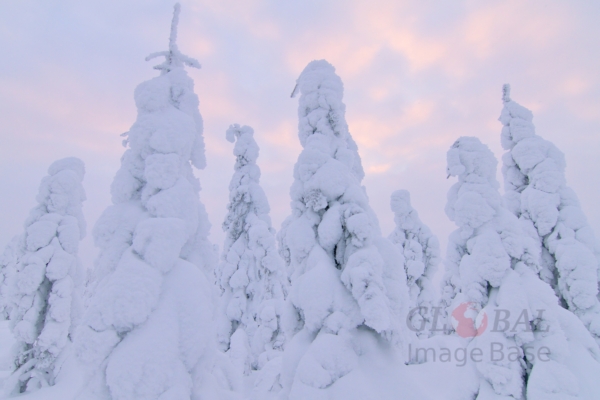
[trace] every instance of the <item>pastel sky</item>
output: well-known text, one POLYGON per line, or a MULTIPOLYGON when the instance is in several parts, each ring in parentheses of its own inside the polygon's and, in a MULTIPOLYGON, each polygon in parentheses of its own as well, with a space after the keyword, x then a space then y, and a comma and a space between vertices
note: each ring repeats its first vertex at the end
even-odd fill
MULTIPOLYGON (((183 0, 178 45, 185 54, 199 59, 203 69, 188 71, 195 82, 205 126, 208 168, 197 172, 203 187, 201 198, 210 213, 212 242, 222 245, 221 223, 226 212, 227 188, 233 167, 232 145, 225 140, 225 131, 232 122, 253 126, 261 151, 262 183, 271 204, 276 229, 289 213, 289 194, 293 166, 301 149, 297 136, 297 99, 289 99, 297 77, 309 61, 323 58, 333 63, 344 83, 348 125, 357 143, 366 173, 364 184, 385 236, 394 228, 389 199, 392 190, 409 189, 414 207, 444 245, 454 226, 444 213, 447 191, 455 179, 445 179, 445 152, 459 136, 476 136, 489 146, 500 161, 501 84, 512 84, 512 98, 533 111, 537 133, 556 144, 567 156, 567 183, 576 191, 595 232, 600 233, 600 29, 600 1, 503 0, 362 0, 183 0)), ((124 150, 119 135, 128 130, 137 117, 132 92, 138 84, 158 74, 144 56, 167 48, 173 1, 155 0, 2 0, 0 10, 0 247, 21 231, 23 222, 34 204, 39 183, 53 159, 77 155, 87 164, 85 186, 88 198, 84 206, 89 229, 81 253, 86 266, 91 266, 95 255, 90 229, 102 211, 110 204, 109 187, 124 150)))

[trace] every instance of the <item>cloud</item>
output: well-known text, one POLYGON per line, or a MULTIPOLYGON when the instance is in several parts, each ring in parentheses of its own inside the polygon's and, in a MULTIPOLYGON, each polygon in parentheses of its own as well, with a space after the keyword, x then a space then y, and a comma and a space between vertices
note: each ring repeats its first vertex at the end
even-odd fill
MULTIPOLYGON (((301 149, 297 136, 297 99, 288 98, 297 77, 309 60, 324 58, 332 62, 344 82, 348 125, 358 144, 367 175, 364 182, 385 233, 393 224, 388 202, 392 189, 408 188, 420 214, 443 242, 453 227, 443 211, 447 191, 453 180, 445 180, 445 152, 458 136, 479 136, 500 158, 500 90, 503 83, 513 84, 513 98, 534 111, 537 132, 566 152, 568 181, 579 195, 593 225, 600 230, 600 210, 595 207, 600 188, 596 150, 600 144, 600 84, 598 76, 600 54, 591 50, 599 46, 600 28, 595 20, 597 6, 575 2, 543 1, 411 1, 293 0, 284 2, 272 0, 189 0, 183 1, 179 37, 181 51, 200 60, 203 69, 188 71, 194 79, 204 121, 208 166, 198 174, 203 187, 201 195, 213 222, 212 239, 217 244, 223 239, 220 227, 228 197, 227 187, 234 161, 231 146, 224 138, 225 129, 232 123, 253 125, 261 150, 262 182, 271 203, 273 221, 277 228, 288 214, 293 166, 301 149)), ((0 65, 0 168, 5 171, 19 167, 18 182, 7 173, 0 175, 0 184, 9 195, 0 199, 0 210, 10 210, 0 215, 0 246, 19 231, 34 191, 50 161, 65 155, 80 155, 87 164, 91 195, 85 205, 89 226, 108 204, 108 184, 116 171, 122 150, 119 134, 129 129, 137 117, 132 95, 136 85, 157 74, 143 58, 149 53, 166 48, 172 3, 139 1, 128 2, 102 1, 76 2, 6 2, 0 5, 0 42, 6 62, 0 65)))

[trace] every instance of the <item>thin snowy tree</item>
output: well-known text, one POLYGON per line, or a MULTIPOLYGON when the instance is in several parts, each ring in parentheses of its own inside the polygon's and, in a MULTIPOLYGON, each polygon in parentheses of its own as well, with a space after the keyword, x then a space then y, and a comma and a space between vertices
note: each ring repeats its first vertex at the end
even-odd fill
POLYGON ((48 169, 48 176, 42 180, 36 200, 38 204, 31 212, 25 224, 25 233, 15 238, 8 246, 2 261, 3 280, 0 290, 4 312, 10 321, 13 334, 17 342, 14 352, 14 373, 4 384, 4 391, 7 396, 36 390, 42 387, 54 385, 56 376, 60 370, 60 360, 71 340, 72 328, 81 314, 80 297, 83 275, 80 262, 77 255, 79 242, 85 235, 85 223, 82 211, 82 202, 86 199, 82 183, 84 175, 84 163, 76 158, 66 158, 54 162, 48 169))
POLYGON ((574 191, 566 185, 564 155, 555 145, 535 134, 531 111, 510 99, 510 85, 504 85, 503 90, 504 107, 499 119, 503 125, 501 140, 503 148, 508 151, 503 155, 503 170, 506 202, 510 209, 520 220, 541 248, 541 269, 540 276, 554 288, 563 306, 574 312, 583 322, 600 344, 600 304, 598 292, 600 248, 593 231, 589 225, 574 191))
POLYGON ((290 190, 292 201, 292 215, 285 220, 278 236, 280 252, 287 263, 291 286, 288 302, 290 313, 285 327, 292 338, 285 352, 283 370, 284 395, 294 398, 319 398, 324 395, 318 390, 328 387, 355 368, 358 356, 352 342, 359 330, 396 344, 403 344, 405 331, 399 326, 405 322, 408 304, 408 293, 402 255, 392 243, 382 237, 376 216, 371 209, 361 181, 364 175, 357 147, 349 132, 345 119, 345 106, 342 101, 343 85, 333 66, 323 60, 310 62, 298 78, 293 94, 300 93, 299 108, 299 138, 303 149, 294 168, 294 182, 290 190))
POLYGON ((436 314, 435 310, 436 290, 433 285, 432 281, 440 262, 440 247, 437 237, 433 235, 429 228, 420 220, 417 212, 411 205, 409 192, 405 190, 398 190, 392 193, 390 205, 395 217, 396 228, 387 238, 399 248, 405 258, 405 268, 410 297, 410 325, 416 330, 419 337, 427 337, 431 335, 433 318, 436 314))
POLYGON ((10 275, 14 273, 21 258, 25 253, 26 246, 24 233, 12 238, 5 248, 0 258, 0 313, 5 321, 9 319, 10 299, 8 292, 9 290, 7 286, 10 280, 10 275))
MULTIPOLYGON (((91 289, 89 304, 76 338, 79 359, 88 367, 92 376, 81 397, 87 399, 195 399, 212 387, 210 358, 216 343, 212 325, 213 313, 213 270, 216 256, 207 239, 210 225, 199 197, 200 184, 193 174, 192 166, 202 169, 205 165, 202 122, 198 109, 198 99, 193 90, 193 82, 187 75, 184 65, 200 68, 198 62, 182 54, 176 45, 177 27, 180 8, 176 3, 168 50, 147 57, 164 56, 165 62, 155 67, 161 72, 159 76, 140 84, 135 91, 135 100, 138 112, 137 120, 126 134, 128 148, 122 158, 120 168, 111 186, 113 204, 102 214, 93 231, 95 242, 100 252, 90 284, 91 289)), ((208 398, 218 398, 213 394, 203 394, 208 398)))
POLYGON ((275 231, 272 227, 269 215, 270 208, 265 194, 259 183, 260 169, 256 163, 259 153, 259 148, 254 139, 252 127, 235 125, 230 126, 226 133, 227 140, 235 143, 233 153, 236 157, 235 170, 229 186, 230 191, 228 209, 223 226, 226 235, 220 267, 217 271, 217 279, 222 291, 221 299, 225 320, 219 333, 219 338, 222 348, 229 351, 232 357, 241 357, 242 368, 247 374, 251 370, 261 369, 269 360, 281 354, 285 341, 281 324, 284 301, 288 288, 287 278, 284 264, 276 249, 275 231), (246 348, 250 350, 248 354, 244 354, 246 348))
POLYGON ((584 347, 592 357, 599 358, 600 350, 583 325, 568 311, 561 308, 551 287, 539 278, 539 249, 532 238, 525 233, 515 215, 504 207, 495 176, 497 163, 491 151, 476 138, 462 137, 456 141, 448 153, 448 175, 458 177, 458 181, 449 191, 446 213, 459 228, 450 236, 445 280, 447 301, 451 303, 452 315, 456 321, 455 332, 464 338, 471 338, 469 350, 481 353, 479 362, 474 362, 481 377, 478 399, 576 399, 579 392, 577 379, 568 365, 573 340, 584 347), (501 348, 503 357, 493 353, 501 348), (541 357, 540 349, 545 349, 541 357))

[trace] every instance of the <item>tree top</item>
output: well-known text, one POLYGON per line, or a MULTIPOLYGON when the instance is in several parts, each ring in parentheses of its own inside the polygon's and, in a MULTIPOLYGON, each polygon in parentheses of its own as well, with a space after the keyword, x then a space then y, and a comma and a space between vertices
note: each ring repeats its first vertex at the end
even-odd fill
POLYGON ((160 70, 162 75, 170 71, 174 68, 182 67, 185 65, 196 68, 201 68, 201 66, 197 60, 182 54, 179 50, 176 42, 177 38, 177 29, 179 21, 179 16, 181 7, 179 3, 174 4, 174 10, 169 40, 169 50, 167 51, 155 52, 146 57, 146 62, 154 58, 161 56, 165 56, 165 61, 158 65, 154 66, 154 69, 160 70))
POLYGON ((510 84, 504 84, 502 90, 502 99, 504 103, 511 101, 510 96, 510 84))

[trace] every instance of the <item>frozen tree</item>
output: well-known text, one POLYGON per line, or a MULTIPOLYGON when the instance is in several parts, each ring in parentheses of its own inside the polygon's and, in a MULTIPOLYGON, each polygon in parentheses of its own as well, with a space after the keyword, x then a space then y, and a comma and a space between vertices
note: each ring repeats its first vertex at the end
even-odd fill
POLYGON ((402 255, 392 243, 382 238, 377 219, 370 207, 367 196, 361 182, 364 175, 356 144, 350 135, 345 119, 345 106, 342 101, 343 86, 333 67, 325 60, 310 62, 298 79, 293 95, 300 93, 299 108, 299 138, 303 149, 294 168, 294 182, 290 190, 292 213, 284 222, 278 237, 281 253, 287 264, 291 285, 288 301, 290 313, 285 329, 294 337, 286 347, 283 369, 283 385, 290 398, 314 398, 319 389, 325 388, 353 370, 357 362, 357 353, 351 342, 359 330, 396 343, 402 343, 404 331, 400 326, 405 320, 408 303, 408 293, 402 255))
MULTIPOLYGON (((476 302, 482 307, 487 301, 487 282, 479 279, 479 274, 469 275, 474 281, 466 284, 467 275, 461 274, 460 267, 463 258, 467 252, 467 241, 475 234, 474 230, 493 220, 499 210, 503 213, 502 202, 498 189, 495 173, 497 163, 491 151, 476 138, 464 137, 456 141, 447 156, 448 160, 447 176, 458 176, 460 181, 453 185, 448 194, 448 199, 445 211, 449 218, 461 228, 450 234, 445 263, 446 269, 442 286, 442 305, 447 308, 451 306, 459 290, 464 290, 465 285, 470 287, 470 300, 476 302)), ((482 248, 481 257, 485 257, 489 252, 489 257, 495 257, 493 253, 482 248)), ((494 269, 490 269, 487 273, 492 273, 494 269)), ((490 275, 486 281, 492 280, 490 275)), ((500 276, 505 271, 499 271, 500 276)), ((467 253, 473 255, 472 250, 467 253)))
POLYGON ((502 146, 507 151, 503 157, 503 170, 506 202, 512 212, 517 216, 541 249, 541 267, 540 276, 554 288, 563 306, 574 312, 583 322, 596 339, 600 342, 600 303, 598 299, 598 283, 600 248, 593 232, 587 221, 574 191, 566 186, 564 155, 550 142, 535 134, 532 112, 510 99, 510 86, 505 84, 503 98, 504 106, 500 118, 502 125, 502 146))
POLYGON ((426 225, 420 220, 417 212, 411 205, 409 192, 405 190, 396 190, 391 197, 391 209, 395 215, 396 229, 389 235, 389 240, 399 248, 405 259, 405 268, 410 297, 410 317, 412 327, 416 328, 418 336, 429 336, 432 331, 432 319, 435 314, 434 310, 436 291, 432 283, 433 278, 437 270, 440 260, 440 249, 438 240, 426 225))
POLYGON ((38 204, 31 212, 25 224, 25 233, 15 238, 6 249, 2 261, 3 280, 0 290, 4 312, 10 321, 13 334, 18 342, 14 351, 14 372, 4 385, 5 395, 12 395, 53 385, 60 368, 60 359, 71 340, 72 328, 80 316, 80 290, 83 284, 81 266, 77 255, 79 242, 85 236, 85 223, 82 212, 82 202, 85 198, 82 182, 84 175, 84 163, 76 158, 65 158, 55 162, 48 168, 48 176, 43 179, 36 199, 38 204))
POLYGON ((468 348, 479 350, 482 360, 475 365, 482 379, 478 399, 522 399, 525 395, 528 400, 557 399, 576 399, 578 394, 577 380, 566 364, 570 353, 570 341, 575 338, 597 360, 600 351, 581 323, 569 312, 561 308, 551 287, 539 278, 539 249, 533 239, 526 234, 516 216, 504 207, 496 179, 496 161, 491 151, 476 138, 462 137, 456 141, 448 153, 448 175, 458 176, 458 181, 449 191, 446 213, 459 228, 450 236, 447 260, 444 295, 453 310, 455 333, 465 338, 472 338, 468 348), (504 348, 503 358, 494 354, 494 349, 504 348), (539 357, 540 349, 544 349, 544 357, 539 357))
POLYGON ((284 333, 281 327, 281 318, 287 289, 287 278, 283 261, 277 252, 275 234, 269 215, 270 208, 265 194, 259 183, 260 170, 256 162, 260 150, 254 140, 252 127, 235 125, 228 128, 226 136, 228 141, 235 142, 234 153, 236 157, 235 170, 229 186, 230 191, 228 209, 223 226, 226 235, 221 264, 217 274, 217 279, 222 290, 222 298, 225 320, 219 336, 222 348, 230 351, 232 356, 242 354, 242 368, 247 373, 252 369, 260 369, 271 359, 281 353, 285 340, 284 333), (247 347, 250 351, 245 357, 243 352, 247 347), (231 335, 241 337, 235 340, 231 335))
POLYGON ((198 109, 198 99, 193 90, 193 82, 187 75, 183 65, 199 67, 198 62, 180 54, 175 41, 179 9, 178 3, 175 8, 168 51, 155 54, 165 56, 165 62, 156 67, 161 75, 140 84, 135 91, 135 101, 138 111, 137 120, 126 134, 128 146, 111 187, 113 205, 103 213, 93 231, 95 243, 101 250, 90 284, 91 290, 88 307, 76 337, 78 357, 94 374, 81 398, 140 399, 189 399, 208 389, 213 380, 208 362, 214 345, 213 316, 213 270, 216 256, 207 239, 210 226, 199 196, 200 186, 191 167, 203 168, 205 163, 202 134, 202 121, 198 109))
POLYGON ((12 240, 8 243, 0 257, 0 314, 3 318, 5 320, 9 318, 9 311, 10 297, 8 293, 9 290, 7 286, 10 282, 10 276, 14 273, 21 258, 25 253, 26 246, 25 243, 25 234, 21 234, 12 238, 12 240))

